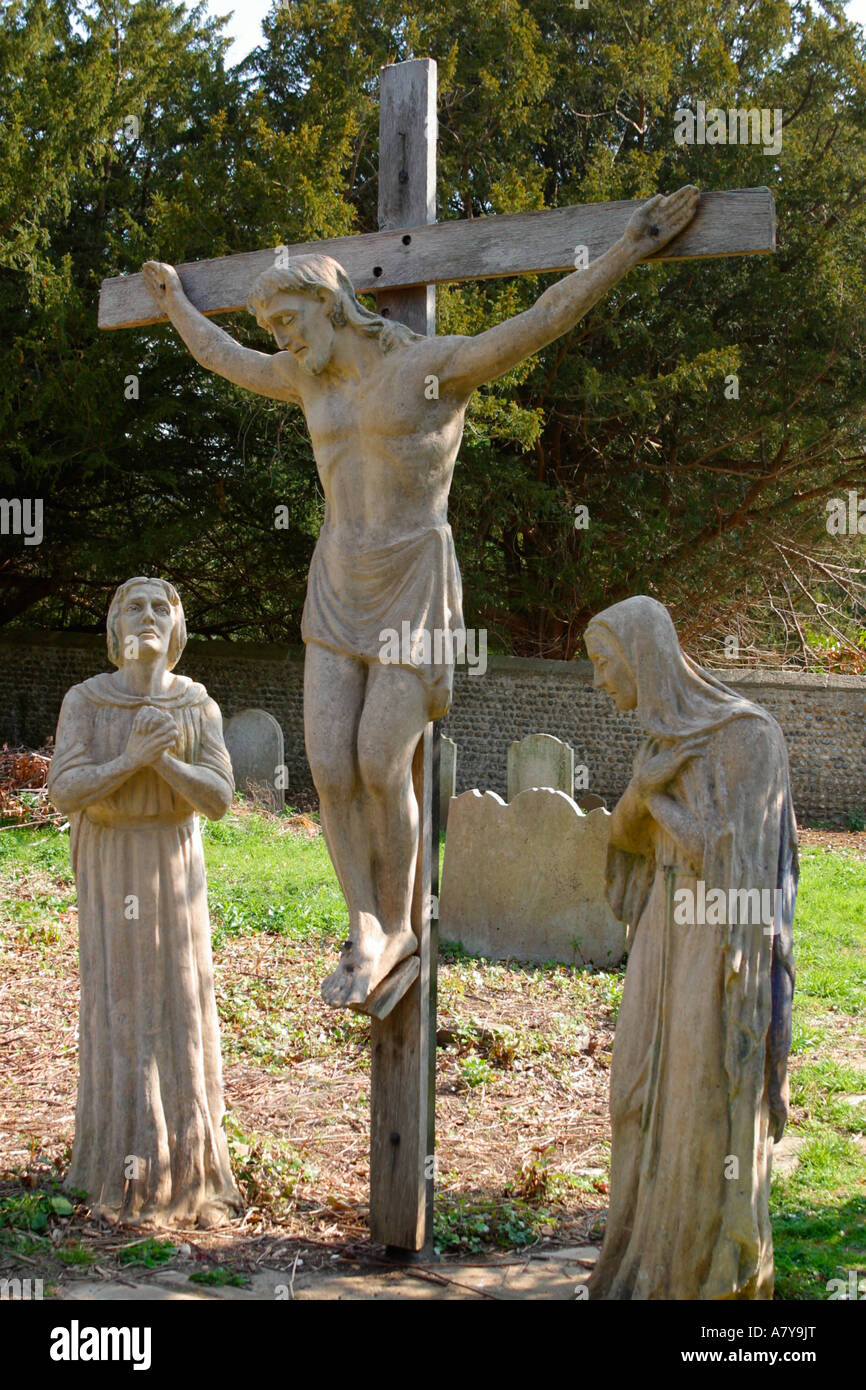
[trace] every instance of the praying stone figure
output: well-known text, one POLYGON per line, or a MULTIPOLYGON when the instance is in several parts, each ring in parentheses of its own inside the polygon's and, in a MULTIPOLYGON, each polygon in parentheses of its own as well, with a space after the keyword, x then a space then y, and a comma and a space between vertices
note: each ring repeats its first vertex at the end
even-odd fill
POLYGON ((788 1113, 787 1056, 790 1044, 793 977, 792 929, 798 873, 797 838, 785 745, 780 727, 766 711, 735 693, 683 654, 667 608, 643 595, 615 604, 591 620, 584 638, 600 686, 621 710, 634 710, 647 736, 634 762, 632 779, 611 820, 607 875, 608 899, 616 916, 630 925, 630 953, 616 1030, 611 1071, 612 1152, 609 1211, 601 1255, 589 1282, 590 1299, 770 1299, 773 1292, 773 1258, 768 1206, 773 1145, 782 1136, 788 1113))
POLYGON ((69 690, 62 705, 48 784, 51 801, 69 817, 71 858, 77 886, 80 946, 80 1064, 75 1136, 68 1186, 86 1191, 95 1209, 123 1220, 206 1226, 221 1225, 243 1206, 231 1174, 223 1120, 223 1089, 203 854, 197 814, 219 820, 231 804, 234 786, 218 708, 203 686, 172 672, 187 642, 184 613, 176 590, 164 580, 136 576, 120 586, 112 598, 107 621, 108 658, 119 670, 95 676, 69 690))
POLYGON ((689 185, 668 197, 653 197, 632 215, 624 233, 604 255, 546 290, 530 309, 475 336, 424 337, 369 310, 358 301, 345 270, 327 255, 283 256, 252 285, 248 306, 280 349, 271 355, 243 347, 191 305, 173 266, 146 262, 142 273, 160 312, 169 318, 199 364, 252 391, 303 408, 325 498, 325 516, 312 561, 301 630, 306 647, 304 704, 306 752, 319 796, 323 831, 349 909, 349 932, 337 968, 325 981, 321 993, 330 1005, 361 1007, 379 983, 418 947, 410 919, 419 831, 419 810, 410 775, 415 748, 427 722, 445 715, 451 699, 455 653, 464 641, 461 582, 446 507, 468 402, 475 388, 503 374, 568 331, 630 269, 678 235, 693 217, 700 194, 689 185), (395 654, 393 633, 410 637, 395 654))

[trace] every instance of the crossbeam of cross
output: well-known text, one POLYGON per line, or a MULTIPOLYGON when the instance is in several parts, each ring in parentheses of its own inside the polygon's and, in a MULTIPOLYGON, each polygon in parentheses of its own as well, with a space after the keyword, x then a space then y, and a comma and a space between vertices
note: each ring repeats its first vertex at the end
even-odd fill
MULTIPOLYGON (((580 247, 591 262, 620 237, 630 216, 645 200, 625 200, 396 228, 367 234, 291 244, 285 248, 285 255, 328 254, 345 266, 357 292, 377 292, 472 279, 486 279, 524 274, 574 271, 580 247)), ((775 216, 773 194, 765 187, 703 193, 697 214, 681 235, 651 258, 650 262, 768 253, 775 249, 775 216)), ((177 266, 186 295, 199 311, 210 316, 246 308, 248 291, 258 275, 274 265, 275 247, 177 266)), ((126 328, 162 322, 140 273, 104 279, 99 295, 99 326, 104 329, 126 328)))

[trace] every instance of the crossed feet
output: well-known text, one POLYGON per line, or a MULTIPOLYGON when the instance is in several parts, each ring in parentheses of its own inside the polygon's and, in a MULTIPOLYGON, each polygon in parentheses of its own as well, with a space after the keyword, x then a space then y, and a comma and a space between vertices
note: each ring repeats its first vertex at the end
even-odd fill
POLYGON ((350 938, 344 942, 338 966, 324 981, 321 988, 322 997, 330 1007, 347 1007, 363 1005, 376 988, 400 962, 416 953, 418 945, 417 937, 408 926, 391 933, 386 932, 372 914, 361 913, 355 927, 350 926, 350 938))

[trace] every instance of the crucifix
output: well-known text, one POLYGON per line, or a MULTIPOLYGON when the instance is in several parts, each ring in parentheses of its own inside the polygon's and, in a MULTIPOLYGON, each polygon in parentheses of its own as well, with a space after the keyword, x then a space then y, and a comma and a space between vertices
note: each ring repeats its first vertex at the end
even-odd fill
POLYGON ((349 910, 349 934, 335 969, 321 987, 327 1003, 371 1015, 371 1236, 398 1251, 419 1251, 429 1244, 432 1228, 435 1069, 436 927, 432 912, 438 877, 437 721, 448 709, 463 628, 461 585, 447 515, 448 491, 472 392, 568 331, 607 290, 640 261, 772 252, 775 206, 767 188, 706 193, 688 186, 667 197, 435 223, 436 63, 424 58, 385 67, 380 78, 379 232, 240 254, 178 267, 148 261, 141 274, 105 280, 100 293, 99 324, 108 330, 170 320, 200 364, 259 394, 301 406, 307 420, 327 507, 311 568, 302 626, 305 645, 305 740, 320 802, 323 830, 349 910), (435 284, 449 281, 570 270, 527 311, 473 336, 435 336, 435 284), (206 317, 248 307, 277 342, 276 355, 244 348, 206 317), (397 657, 386 634, 406 632, 412 640, 397 657), (375 292, 378 312, 363 307, 355 292, 375 292))

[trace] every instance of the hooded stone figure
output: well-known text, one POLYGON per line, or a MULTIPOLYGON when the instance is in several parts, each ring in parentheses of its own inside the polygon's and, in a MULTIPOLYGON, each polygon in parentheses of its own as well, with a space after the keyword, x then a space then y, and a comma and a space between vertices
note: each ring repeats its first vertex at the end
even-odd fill
POLYGON ((589 1283, 590 1299, 748 1299, 773 1297, 773 1257, 768 1205, 773 1142, 780 1140, 787 1118, 787 1056, 790 1045, 793 978, 792 928, 798 873, 797 840, 786 749, 779 725, 766 711, 735 693, 683 654, 668 610, 647 596, 616 603, 593 619, 584 635, 597 680, 621 710, 633 709, 647 736, 635 760, 631 782, 612 816, 607 874, 608 899, 617 918, 628 923, 630 952, 616 1031, 611 1072, 612 1155, 609 1211, 601 1256, 589 1283))
POLYGON ((209 1226, 220 1224, 243 1206, 231 1174, 225 1133, 222 1128, 223 1092, 203 854, 197 812, 218 820, 232 803, 233 779, 218 707, 199 683, 171 673, 187 640, 183 609, 172 584, 139 576, 118 587, 108 614, 108 654, 118 671, 95 676, 72 688, 63 701, 49 779, 49 795, 70 820, 70 849, 78 896, 81 983, 79 1081, 73 1154, 66 1185, 86 1191, 94 1207, 126 1221, 146 1219, 209 1226))

